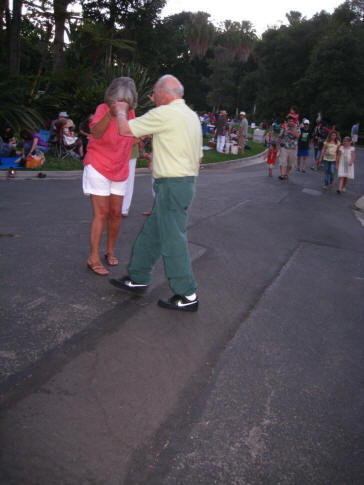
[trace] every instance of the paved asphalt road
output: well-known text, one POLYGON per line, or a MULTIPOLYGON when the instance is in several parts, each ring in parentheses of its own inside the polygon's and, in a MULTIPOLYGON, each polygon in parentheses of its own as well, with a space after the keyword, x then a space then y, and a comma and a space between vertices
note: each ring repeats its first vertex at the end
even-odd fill
MULTIPOLYGON (((364 480, 364 329, 363 320, 364 298, 364 229, 351 207, 364 192, 364 152, 358 150, 357 177, 344 196, 320 191, 322 173, 293 173, 289 182, 267 177, 266 165, 246 166, 247 162, 202 169, 189 223, 189 241, 202 304, 196 314, 171 313, 156 306, 157 297, 170 294, 161 265, 156 268, 152 290, 143 300, 121 293, 86 269, 90 212, 89 201, 80 194, 80 180, 0 180, 0 247, 1 295, 0 361, 2 402, 0 421, 0 485, 229 484, 362 484, 364 480)), ((117 248, 121 266, 112 269, 112 276, 124 274, 133 241, 144 220, 141 212, 152 205, 150 176, 142 173, 136 179, 135 197, 130 217, 124 221, 117 248)))

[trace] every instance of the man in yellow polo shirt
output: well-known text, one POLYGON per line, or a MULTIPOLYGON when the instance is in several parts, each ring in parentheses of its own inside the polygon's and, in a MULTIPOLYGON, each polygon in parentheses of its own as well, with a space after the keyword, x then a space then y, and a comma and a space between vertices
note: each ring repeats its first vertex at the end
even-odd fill
POLYGON ((128 269, 129 274, 119 279, 113 279, 109 282, 119 288, 138 294, 143 294, 150 283, 152 270, 158 259, 163 256, 165 272, 174 295, 167 300, 159 299, 158 304, 163 308, 195 312, 198 308, 197 286, 193 273, 187 245, 187 236, 186 232, 188 211, 195 193, 195 182, 202 156, 202 133, 199 118, 183 101, 183 86, 174 76, 166 75, 159 79, 154 87, 152 99, 156 106, 144 115, 128 122, 128 104, 124 102, 116 102, 111 109, 117 117, 120 135, 138 137, 153 134, 153 173, 156 197, 152 213, 145 223, 134 244, 132 256, 128 269))

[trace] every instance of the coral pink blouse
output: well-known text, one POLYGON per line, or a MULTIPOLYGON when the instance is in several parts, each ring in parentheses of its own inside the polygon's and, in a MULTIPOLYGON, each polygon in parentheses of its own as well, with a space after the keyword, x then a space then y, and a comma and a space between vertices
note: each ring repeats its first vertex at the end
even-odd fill
MULTIPOLYGON (((123 181, 127 179, 129 174, 129 161, 133 144, 133 137, 127 137, 119 135, 116 118, 113 118, 101 138, 95 138, 91 135, 88 142, 87 153, 84 159, 84 166, 90 164, 100 173, 108 179, 112 181, 123 181)), ((109 109, 108 105, 102 104, 97 107, 97 109, 90 124, 90 128, 103 118, 105 114, 109 109)), ((134 110, 129 110, 129 120, 135 118, 135 114, 134 110)))

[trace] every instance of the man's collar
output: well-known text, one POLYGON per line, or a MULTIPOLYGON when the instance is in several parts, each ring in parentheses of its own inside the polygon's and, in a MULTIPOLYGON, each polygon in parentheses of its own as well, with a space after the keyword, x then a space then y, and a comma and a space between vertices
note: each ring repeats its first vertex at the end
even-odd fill
POLYGON ((173 100, 168 104, 185 104, 185 100, 182 98, 177 98, 173 100))

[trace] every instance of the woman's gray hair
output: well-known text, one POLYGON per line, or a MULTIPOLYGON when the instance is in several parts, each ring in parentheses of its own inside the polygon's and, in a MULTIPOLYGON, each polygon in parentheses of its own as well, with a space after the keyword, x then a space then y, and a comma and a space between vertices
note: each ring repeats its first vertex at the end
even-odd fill
POLYGON ((106 90, 104 98, 104 103, 110 106, 114 101, 124 101, 128 103, 131 109, 136 109, 138 97, 134 81, 128 77, 120 77, 114 79, 106 90))

